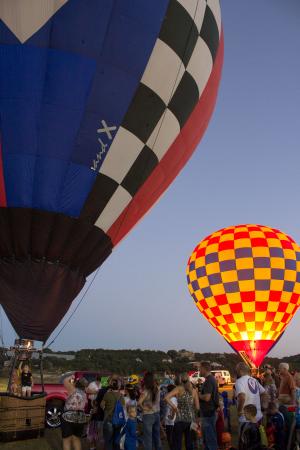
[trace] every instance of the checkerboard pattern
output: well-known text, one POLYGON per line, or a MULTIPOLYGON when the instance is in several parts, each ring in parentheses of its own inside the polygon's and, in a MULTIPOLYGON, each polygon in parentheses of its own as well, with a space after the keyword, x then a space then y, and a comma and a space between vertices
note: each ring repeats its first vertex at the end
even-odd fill
POLYGON ((82 211, 81 217, 90 221, 106 232, 118 218, 159 163, 175 140, 199 101, 212 72, 220 41, 221 31, 221 17, 219 0, 170 0, 162 26, 146 68, 131 104, 119 128, 100 169, 95 183, 82 211))
POLYGON ((187 280, 189 290, 199 310, 205 317, 229 343, 240 341, 268 340, 275 342, 282 333, 300 305, 300 248, 290 237, 278 230, 260 225, 238 225, 217 231, 200 242, 194 250, 189 260, 187 268, 187 280))

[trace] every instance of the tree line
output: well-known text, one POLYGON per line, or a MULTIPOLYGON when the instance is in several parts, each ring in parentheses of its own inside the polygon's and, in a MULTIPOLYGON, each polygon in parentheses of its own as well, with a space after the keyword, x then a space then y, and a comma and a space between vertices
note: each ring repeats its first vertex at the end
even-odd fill
MULTIPOLYGON (((78 370, 90 370, 100 371, 104 376, 114 372, 123 375, 128 375, 134 373, 138 374, 147 371, 153 371, 159 373, 172 373, 193 370, 199 362, 204 360, 212 362, 215 369, 219 369, 223 368, 229 370, 233 376, 236 364, 241 360, 237 354, 233 353, 192 353, 185 350, 168 350, 167 352, 161 351, 134 349, 116 350, 104 349, 100 348, 98 349, 82 349, 77 351, 63 352, 54 352, 61 355, 65 354, 74 355, 74 359, 68 360, 55 357, 53 351, 49 349, 46 350, 44 356, 44 368, 47 370, 60 370, 60 372, 78 370)), ((276 368, 282 360, 289 363, 292 369, 296 369, 300 370, 300 355, 296 355, 284 358, 266 358, 264 362, 270 364, 276 368)))

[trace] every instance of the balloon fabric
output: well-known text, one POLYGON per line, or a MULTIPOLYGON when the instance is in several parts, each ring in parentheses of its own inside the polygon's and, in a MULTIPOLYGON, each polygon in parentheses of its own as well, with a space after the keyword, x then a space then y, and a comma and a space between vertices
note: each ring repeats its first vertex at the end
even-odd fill
POLYGON ((45 340, 57 325, 84 284, 87 276, 103 263, 113 249, 158 199, 180 171, 198 144, 207 126, 214 108, 220 79, 223 57, 223 37, 219 0, 22 0, 0 0, 0 302, 20 337, 45 340))
POLYGON ((256 367, 260 365, 266 355, 277 342, 300 305, 300 249, 294 240, 279 230, 260 225, 237 225, 220 230, 212 234, 199 243, 190 257, 187 268, 187 277, 188 287, 198 309, 217 331, 223 336, 233 349, 250 360, 256 367))

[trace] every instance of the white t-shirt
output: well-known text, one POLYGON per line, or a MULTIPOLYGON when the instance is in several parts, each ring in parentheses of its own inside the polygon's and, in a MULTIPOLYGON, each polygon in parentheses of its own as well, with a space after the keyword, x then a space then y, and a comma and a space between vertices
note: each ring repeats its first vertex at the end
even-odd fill
MULTIPOLYGON (((170 426, 174 426, 175 421, 176 417, 176 413, 175 415, 170 405, 168 404, 166 408, 165 419, 165 425, 170 426)), ((176 397, 172 397, 170 400, 174 405, 176 407, 178 406, 178 402, 176 397)))
MULTIPOLYGON (((245 401, 244 406, 251 404, 255 405, 257 409, 256 419, 259 420, 262 418, 261 406, 260 395, 266 391, 261 384, 257 380, 253 378, 248 375, 244 375, 236 380, 235 387, 236 395, 236 399, 242 392, 245 396, 245 401)), ((247 420, 243 414, 239 419, 240 422, 244 422, 247 420)))
POLYGON ((101 386, 101 384, 98 384, 95 380, 88 385, 88 390, 96 391, 95 394, 88 394, 88 398, 92 401, 96 399, 98 391, 100 390, 101 386))

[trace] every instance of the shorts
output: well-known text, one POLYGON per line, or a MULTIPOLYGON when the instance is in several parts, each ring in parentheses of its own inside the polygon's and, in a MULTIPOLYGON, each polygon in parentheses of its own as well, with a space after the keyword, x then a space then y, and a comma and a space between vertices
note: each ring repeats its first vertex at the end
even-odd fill
POLYGON ((69 422, 65 421, 62 417, 61 421, 61 425, 62 439, 67 438, 73 435, 79 438, 81 438, 83 434, 84 428, 85 425, 76 423, 69 422))
POLYGON ((32 387, 30 386, 23 386, 21 387, 22 393, 31 392, 32 387))

